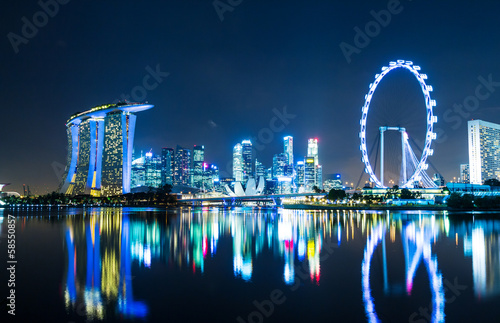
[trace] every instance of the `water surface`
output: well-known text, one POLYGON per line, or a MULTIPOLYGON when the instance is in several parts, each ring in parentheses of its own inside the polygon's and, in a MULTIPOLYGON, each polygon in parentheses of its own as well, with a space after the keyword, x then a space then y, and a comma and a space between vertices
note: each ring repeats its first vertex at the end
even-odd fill
MULTIPOLYGON (((7 214, 16 215, 16 319, 20 321, 71 322, 101 321, 112 322, 274 322, 295 321, 332 322, 500 322, 500 222, 497 214, 449 214, 445 212, 319 211, 247 208, 226 209, 202 208, 155 209, 151 208, 63 208, 33 209, 0 210, 1 232, 0 259, 4 265, 7 261, 7 214)), ((3 297, 7 296, 8 271, 1 274, 3 297)), ((1 315, 12 319, 5 309, 1 315)))

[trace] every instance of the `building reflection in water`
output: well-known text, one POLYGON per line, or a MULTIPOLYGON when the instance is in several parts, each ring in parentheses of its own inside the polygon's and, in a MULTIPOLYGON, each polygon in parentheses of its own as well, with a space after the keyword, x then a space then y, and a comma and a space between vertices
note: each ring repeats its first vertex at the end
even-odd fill
MULTIPOLYGON (((274 256, 283 260, 283 279, 286 284, 294 284, 296 279, 295 268, 299 263, 308 268, 311 283, 320 284, 320 254, 322 249, 323 239, 331 239, 334 225, 338 225, 336 214, 323 212, 285 211, 263 211, 243 208, 232 210, 181 208, 177 217, 161 216, 151 217, 145 212, 138 212, 137 216, 130 217, 120 208, 87 209, 83 215, 74 215, 68 216, 65 234, 67 257, 67 266, 65 290, 64 296, 67 309, 74 309, 83 302, 84 315, 90 319, 105 319, 107 310, 115 306, 117 312, 129 317, 145 317, 149 313, 146 303, 134 299, 132 283, 132 265, 135 261, 140 267, 146 268, 154 266, 155 262, 166 262, 182 269, 188 268, 194 273, 204 273, 206 259, 216 256, 218 243, 221 238, 231 238, 233 254, 233 271, 236 279, 251 281, 254 269, 255 260, 265 251, 273 252, 274 256)), ((340 234, 340 230, 336 230, 335 235, 340 234)))
POLYGON ((223 242, 232 246, 232 262, 234 279, 252 282, 255 267, 261 255, 272 253, 277 263, 283 262, 282 277, 285 284, 292 285, 299 281, 297 277, 309 280, 311 284, 319 285, 321 280, 321 262, 328 261, 327 252, 332 245, 342 247, 356 240, 366 240, 361 268, 363 300, 367 317, 372 323, 379 320, 370 282, 370 266, 375 252, 382 253, 383 295, 388 296, 395 292, 409 297, 412 293, 416 272, 421 265, 427 270, 432 302, 432 322, 441 322, 445 319, 443 278, 433 246, 440 239, 451 239, 459 246, 459 238, 463 239, 464 255, 472 258, 474 290, 477 299, 500 294, 500 222, 495 220, 452 221, 445 215, 437 216, 415 212, 395 213, 352 211, 269 210, 245 208, 228 209, 206 208, 181 208, 173 215, 117 208, 100 208, 84 211, 84 215, 68 215, 65 231, 67 255, 67 268, 64 297, 68 311, 84 303, 84 315, 90 319, 106 319, 108 311, 130 318, 147 317, 149 307, 133 293, 132 264, 145 270, 163 262, 180 270, 188 270, 197 275, 205 275, 207 260, 217 261, 218 245, 223 242), (392 284, 388 273, 387 244, 401 244, 403 251, 399 259, 404 260, 405 280, 402 284, 392 284))
POLYGON ((469 223, 461 229, 465 231, 464 238, 464 255, 472 258, 473 279, 475 295, 477 299, 485 299, 500 294, 500 240, 499 235, 500 229, 500 225, 499 221, 489 220, 475 220, 473 223, 469 223))
POLYGON ((68 218, 65 231, 67 255, 68 256, 66 280, 66 287, 64 295, 67 310, 72 309, 91 320, 96 319, 101 320, 105 319, 106 307, 112 307, 116 305, 117 312, 125 317, 146 317, 148 309, 145 303, 134 300, 133 295, 131 270, 132 262, 132 250, 130 223, 128 216, 122 214, 122 209, 95 209, 89 212, 85 210, 83 217, 72 216, 68 218), (81 279, 85 274, 85 281, 83 286, 81 279))

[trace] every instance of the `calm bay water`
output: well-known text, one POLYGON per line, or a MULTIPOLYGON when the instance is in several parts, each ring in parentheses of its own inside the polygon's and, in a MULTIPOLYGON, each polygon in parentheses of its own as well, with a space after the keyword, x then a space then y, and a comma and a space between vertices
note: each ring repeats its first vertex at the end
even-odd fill
MULTIPOLYGON (((9 316, 4 302, 1 317, 22 322, 80 322, 91 321, 122 322, 133 321, 156 322, 377 322, 500 322, 500 219, 500 214, 452 214, 425 211, 393 212, 341 211, 307 211, 248 208, 225 209, 211 208, 188 208, 170 209, 138 208, 36 209, 30 210, 0 210, 1 221, 0 260, 7 269, 7 214, 16 215, 16 317, 9 316)), ((2 299, 8 296, 8 271, 1 273, 2 299)))

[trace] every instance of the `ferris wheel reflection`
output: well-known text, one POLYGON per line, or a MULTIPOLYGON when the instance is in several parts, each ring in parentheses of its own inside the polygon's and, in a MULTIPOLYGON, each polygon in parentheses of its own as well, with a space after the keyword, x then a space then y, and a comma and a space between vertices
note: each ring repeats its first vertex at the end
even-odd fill
MULTIPOLYGON (((418 227, 414 221, 405 225, 401 233, 401 236, 405 257, 406 291, 407 295, 411 295, 416 271, 423 259, 428 275, 430 288, 432 296, 432 311, 431 322, 444 322, 445 315, 444 310, 445 300, 442 275, 439 271, 438 266, 437 257, 432 254, 432 244, 436 239, 439 232, 434 225, 422 225, 422 222, 418 227)), ((387 269, 387 263, 385 243, 385 239, 387 228, 387 224, 383 222, 373 226, 371 232, 368 236, 362 264, 362 285, 363 299, 366 315, 369 322, 381 322, 375 308, 375 304, 370 285, 370 277, 371 261, 374 253, 378 245, 382 243, 383 252, 384 292, 387 293, 389 288, 387 269)))

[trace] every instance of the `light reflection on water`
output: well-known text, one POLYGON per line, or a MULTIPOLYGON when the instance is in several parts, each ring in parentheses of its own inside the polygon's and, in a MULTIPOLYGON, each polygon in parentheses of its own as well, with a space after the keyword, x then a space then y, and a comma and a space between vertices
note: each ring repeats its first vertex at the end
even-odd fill
MULTIPOLYGON (((435 223, 435 216, 431 218, 431 225, 425 225, 426 218, 417 225, 413 222, 406 224, 402 230, 401 235, 402 244, 404 249, 406 282, 406 294, 411 295, 413 286, 413 282, 417 268, 423 259, 429 278, 430 289, 432 293, 432 313, 431 322, 444 322, 444 309, 445 299, 442 274, 439 271, 437 257, 432 254, 432 249, 431 245, 439 234, 439 230, 435 223)), ((379 243, 382 242, 383 253, 384 285, 384 293, 388 293, 388 284, 387 265, 385 239, 387 228, 385 224, 382 220, 369 234, 365 250, 362 266, 362 278, 363 298, 365 306, 365 311, 369 322, 378 322, 380 321, 376 312, 370 286, 370 272, 371 262, 374 251, 379 243)), ((443 218, 446 224, 447 217, 443 218)))
POLYGON ((293 285, 296 279, 294 260, 296 256, 301 263, 307 260, 310 280, 317 285, 320 281, 320 256, 323 239, 334 237, 340 239, 341 232, 337 217, 332 214, 300 211, 283 211, 261 212, 250 209, 224 210, 213 209, 181 210, 178 217, 158 216, 154 218, 130 217, 119 208, 113 209, 89 209, 83 212, 83 217, 71 216, 67 218, 65 236, 68 259, 65 299, 67 310, 74 310, 75 305, 83 301, 87 317, 94 319, 104 319, 103 299, 108 303, 117 302, 118 313, 127 317, 146 317, 149 309, 144 302, 134 300, 131 279, 131 263, 136 260, 142 267, 150 267, 156 262, 165 262, 181 268, 203 273, 206 258, 216 256, 218 243, 221 238, 228 237, 232 239, 234 277, 251 283, 254 260, 260 256, 265 247, 284 261, 283 279, 286 284, 293 285), (85 286, 78 286, 79 275, 86 275, 85 286))
MULTIPOLYGON (((394 297, 408 298, 415 294, 415 280, 418 269, 427 272, 428 298, 412 307, 416 309, 431 299, 428 322, 444 322, 448 314, 447 280, 443 274, 443 264, 439 262, 435 244, 450 240, 456 248, 463 247, 463 256, 471 262, 474 298, 481 301, 500 296, 500 221, 493 219, 471 218, 457 221, 447 214, 427 212, 393 212, 274 210, 244 208, 229 209, 205 208, 184 208, 168 211, 156 209, 93 208, 76 211, 57 220, 63 222, 66 259, 63 297, 67 313, 76 313, 90 320, 115 320, 120 317, 147 320, 152 313, 151 299, 134 296, 134 268, 147 271, 165 266, 205 278, 207 266, 214 266, 214 262, 221 262, 224 267, 232 266, 218 257, 221 246, 228 246, 231 253, 233 278, 250 285, 256 283, 255 272, 262 266, 267 255, 272 255, 273 266, 280 266, 282 283, 293 291, 304 282, 318 290, 322 284, 322 267, 336 248, 352 250, 355 243, 363 245, 362 262, 358 262, 359 285, 348 287, 362 291, 358 302, 363 303, 367 322, 383 322, 381 311, 388 312, 387 307, 381 309, 384 298, 394 297), (391 266, 396 262, 404 264, 404 283, 397 284, 398 278, 392 276, 391 266), (396 255, 388 251, 394 245, 401 246, 402 252, 396 255), (375 262, 382 267, 380 277, 372 271, 375 262)), ((38 220, 28 218, 27 225, 38 220)), ((422 317, 416 314, 415 321, 422 317)))

